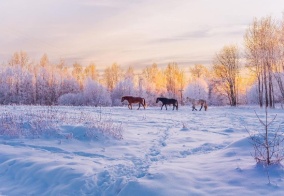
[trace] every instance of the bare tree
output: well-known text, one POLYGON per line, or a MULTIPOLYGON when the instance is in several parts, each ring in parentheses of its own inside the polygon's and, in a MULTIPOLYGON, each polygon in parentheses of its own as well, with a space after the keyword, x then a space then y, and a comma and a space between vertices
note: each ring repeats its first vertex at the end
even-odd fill
POLYGON ((216 80, 219 84, 225 94, 226 94, 231 106, 236 106, 237 104, 237 79, 239 76, 240 67, 239 56, 239 51, 237 47, 233 45, 229 46, 224 46, 222 50, 218 53, 217 53, 215 58, 213 61, 213 68, 214 74, 217 80, 216 80))
POLYGON ((274 96, 273 75, 273 71, 277 63, 277 59, 279 59, 277 52, 279 47, 278 37, 278 33, 276 22, 269 17, 267 17, 259 20, 255 19, 252 24, 248 29, 245 35, 245 43, 246 53, 247 67, 256 75, 258 87, 258 96, 259 104, 262 108, 264 102, 266 106, 274 107, 274 96))
POLYGON ((93 80, 98 81, 99 74, 96 68, 96 65, 94 63, 90 63, 84 70, 84 78, 91 78, 93 80))
POLYGON ((77 81, 80 85, 80 89, 82 90, 83 88, 84 77, 84 73, 82 65, 76 62, 73 65, 72 76, 73 74, 73 76, 77 81))
POLYGON ((190 68, 190 70, 189 70, 191 75, 194 79, 196 78, 207 77, 209 75, 209 71, 208 70, 204 65, 199 64, 195 64, 194 67, 190 68))
POLYGON ((164 72, 160 69, 159 69, 157 64, 155 63, 150 66, 143 69, 142 74, 146 84, 147 84, 146 89, 146 91, 157 94, 163 94, 166 90, 166 78, 164 72))
POLYGON ((121 80, 122 76, 122 70, 119 65, 118 66, 115 62, 112 66, 108 67, 104 70, 104 75, 103 75, 105 83, 107 87, 110 91, 114 91, 113 90, 120 80, 121 80))
POLYGON ((15 52, 13 56, 8 63, 11 66, 19 65, 21 68, 25 68, 29 69, 32 63, 31 63, 29 58, 26 52, 25 51, 21 51, 19 52, 15 52))
POLYGON ((186 81, 185 73, 183 69, 180 69, 177 73, 177 80, 178 86, 178 90, 180 93, 180 102, 182 106, 184 104, 183 99, 183 92, 185 87, 186 81))
POLYGON ((283 14, 283 18, 278 29, 277 34, 277 39, 275 39, 277 42, 277 46, 275 50, 276 54, 274 70, 274 78, 275 78, 279 88, 281 97, 280 99, 282 107, 283 107, 284 97, 284 16, 283 14))
POLYGON ((169 63, 164 72, 165 74, 167 84, 167 88, 168 94, 172 97, 177 97, 179 91, 178 91, 180 87, 179 86, 178 78, 179 76, 180 70, 177 63, 173 62, 174 63, 169 63))

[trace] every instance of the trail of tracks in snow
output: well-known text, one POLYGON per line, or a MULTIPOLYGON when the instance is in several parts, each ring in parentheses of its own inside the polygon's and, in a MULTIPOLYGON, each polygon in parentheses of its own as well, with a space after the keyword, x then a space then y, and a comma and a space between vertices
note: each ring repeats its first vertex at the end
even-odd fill
MULTIPOLYGON (((101 195, 107 190, 114 190, 113 194, 117 194, 130 180, 137 180, 151 174, 148 172, 153 165, 161 164, 165 161, 173 161, 190 156, 205 154, 225 148, 228 143, 221 141, 221 145, 209 137, 217 137, 225 140, 228 135, 231 134, 230 129, 221 129, 215 130, 219 123, 209 125, 204 119, 206 117, 214 118, 203 112, 187 113, 168 110, 169 111, 161 111, 157 108, 151 109, 147 111, 125 110, 122 115, 121 108, 115 108, 111 110, 103 111, 106 115, 110 115, 115 122, 123 122, 129 128, 137 132, 136 138, 132 135, 125 135, 125 141, 114 145, 124 145, 127 151, 108 154, 106 152, 96 149, 92 152, 85 149, 66 149, 66 146, 51 144, 51 146, 40 144, 31 144, 28 142, 17 142, 11 141, 4 143, 13 147, 20 147, 32 149, 48 154, 53 153, 63 158, 68 165, 78 164, 78 162, 87 160, 94 163, 104 169, 93 169, 94 175, 90 175, 86 177, 89 181, 94 178, 96 193, 101 195), (136 153, 136 151, 131 152, 132 144, 137 143, 135 147, 144 153, 136 153), (171 145, 175 145, 180 142, 179 148, 172 149, 171 145), (204 132, 209 133, 208 138, 204 138, 204 132), (188 127, 183 128, 183 122, 188 127), (132 136, 132 140, 128 140, 130 136, 132 136), (142 138, 147 141, 139 141, 142 138)), ((93 115, 98 115, 98 110, 89 109, 85 110, 93 115)), ((227 125, 228 117, 225 115, 221 117, 227 125)))

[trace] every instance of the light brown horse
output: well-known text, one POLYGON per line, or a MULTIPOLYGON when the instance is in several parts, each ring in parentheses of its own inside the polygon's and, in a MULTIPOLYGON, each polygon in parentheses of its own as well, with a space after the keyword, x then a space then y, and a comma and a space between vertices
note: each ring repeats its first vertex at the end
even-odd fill
POLYGON ((127 96, 123 96, 121 99, 121 103, 122 102, 125 100, 127 100, 129 104, 128 103, 128 108, 132 110, 132 103, 139 103, 139 105, 138 109, 139 109, 141 104, 144 108, 144 110, 146 106, 145 99, 140 97, 127 96))
POLYGON ((201 111, 204 106, 205 111, 207 111, 208 107, 206 100, 202 99, 198 99, 198 100, 187 97, 186 100, 190 102, 191 102, 192 106, 192 111, 197 110, 196 107, 197 105, 201 105, 200 109, 198 110, 201 111))

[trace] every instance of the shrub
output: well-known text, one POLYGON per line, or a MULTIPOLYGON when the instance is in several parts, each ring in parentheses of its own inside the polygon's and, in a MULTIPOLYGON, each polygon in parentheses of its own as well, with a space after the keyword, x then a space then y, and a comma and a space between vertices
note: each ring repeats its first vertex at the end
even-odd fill
POLYGON ((255 159, 257 163, 264 163, 265 165, 278 164, 283 160, 284 156, 283 141, 284 141, 283 132, 280 131, 280 127, 279 127, 275 129, 269 129, 272 124, 276 118, 276 114, 273 119, 269 122, 268 121, 268 115, 267 108, 266 106, 265 113, 265 119, 264 121, 260 119, 260 118, 256 112, 255 113, 261 125, 263 126, 264 130, 262 131, 258 130, 254 132, 246 130, 249 134, 251 141, 252 144, 254 148, 254 159, 255 159))

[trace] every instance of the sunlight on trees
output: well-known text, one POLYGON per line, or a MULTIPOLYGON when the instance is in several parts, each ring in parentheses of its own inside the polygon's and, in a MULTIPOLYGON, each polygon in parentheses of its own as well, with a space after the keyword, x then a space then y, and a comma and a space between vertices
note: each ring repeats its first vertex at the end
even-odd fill
POLYGON ((247 66, 255 76, 257 79, 257 86, 258 102, 261 108, 264 104, 267 108, 268 106, 273 108, 275 103, 275 90, 274 79, 276 79, 279 88, 281 93, 282 101, 284 97, 283 84, 282 80, 283 76, 283 46, 281 43, 283 33, 283 29, 270 17, 267 17, 259 19, 254 19, 253 23, 249 27, 246 32, 244 39, 245 39, 246 57, 247 66))
POLYGON ((19 66, 18 65, 23 68, 26 67, 24 68, 29 68, 29 67, 31 63, 29 58, 26 52, 24 51, 19 51, 21 52, 16 52, 14 53, 12 58, 11 59, 8 63, 8 65, 13 66, 17 66, 15 65, 19 66))
POLYGON ((186 96, 191 98, 194 99, 201 99, 208 100, 209 94, 209 85, 211 76, 208 69, 203 65, 199 64, 195 64, 194 66, 189 68, 190 76, 191 76, 191 80, 187 87, 185 91, 186 96))
POLYGON ((165 67, 160 67, 155 63, 137 71, 134 64, 123 70, 121 66, 116 63, 106 67, 101 74, 94 63, 83 65, 75 61, 71 66, 65 63, 64 59, 60 59, 57 63, 50 62, 46 53, 37 61, 31 61, 29 57, 25 51, 15 52, 7 63, 4 63, 0 75, 0 104, 40 104, 45 105, 64 104, 87 105, 121 105, 120 98, 124 95, 140 96, 146 99, 148 105, 155 105, 156 97, 165 97, 178 99, 182 105, 187 95, 196 99, 206 99, 210 105, 220 105, 257 104, 261 106, 275 107, 275 103, 280 103, 283 107, 284 99, 284 20, 276 21, 269 17, 264 17, 253 21, 249 26, 244 36, 244 52, 234 45, 225 45, 215 56, 210 67, 201 64, 187 65, 191 76, 186 75, 184 68, 179 66, 177 62, 171 62, 165 67), (104 103, 97 100, 111 100, 104 103))
POLYGON ((94 63, 90 63, 84 70, 84 79, 88 78, 92 78, 90 79, 98 81, 99 75, 98 70, 97 72, 96 65, 94 63))
POLYGON ((224 46, 222 50, 218 53, 217 53, 215 58, 213 61, 213 68, 214 74, 218 83, 218 88, 225 93, 228 99, 231 106, 236 106, 237 104, 237 96, 238 92, 237 85, 237 79, 239 76, 240 67, 239 56, 239 51, 237 47, 232 45, 230 46, 224 46))
POLYGON ((120 66, 117 64, 115 63, 111 66, 106 68, 104 71, 103 79, 107 88, 112 92, 115 87, 121 79, 122 77, 122 70, 120 66))
POLYGON ((209 75, 209 70, 203 65, 199 64, 195 64, 194 67, 192 67, 189 69, 190 73, 194 80, 195 79, 200 78, 209 77, 210 73, 209 75))

